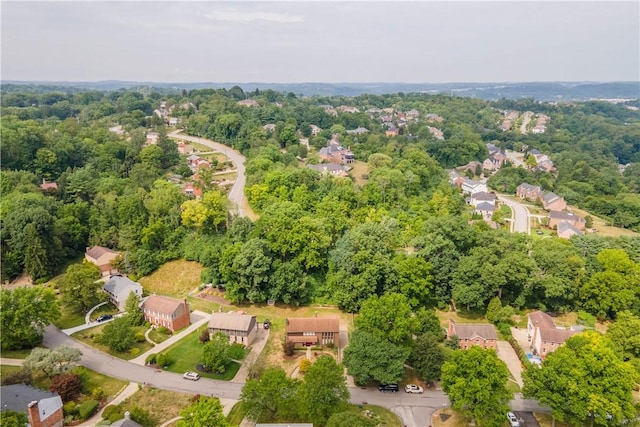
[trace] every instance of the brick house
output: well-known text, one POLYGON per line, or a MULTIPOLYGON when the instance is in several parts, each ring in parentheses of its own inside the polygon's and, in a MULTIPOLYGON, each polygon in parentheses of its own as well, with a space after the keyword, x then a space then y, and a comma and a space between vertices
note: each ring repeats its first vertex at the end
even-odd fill
POLYGON ((575 214, 569 212, 563 211, 551 211, 549 218, 549 227, 553 229, 553 228, 558 226, 562 222, 566 222, 570 224, 579 230, 584 230, 585 226, 585 220, 581 217, 575 214))
POLYGON ((459 341, 459 345, 461 349, 467 349, 474 345, 478 345, 484 349, 490 348, 495 349, 497 348, 497 333, 494 326, 491 324, 457 324, 452 320, 450 318, 447 333, 447 339, 450 340, 454 335, 458 337, 459 341))
POLYGON ((559 238, 568 239, 574 235, 583 235, 583 232, 570 224, 571 223, 565 222, 560 222, 557 226, 557 235, 559 238))
POLYGON ((62 399, 58 394, 38 389, 22 384, 5 386, 0 387, 0 393, 2 397, 2 406, 0 410, 11 410, 17 412, 27 414, 30 427, 62 427, 64 419, 62 399))
POLYGON ((559 196, 552 192, 546 192, 541 198, 544 209, 548 211, 562 211, 567 208, 567 204, 564 198, 559 196))
POLYGON ((116 273, 119 271, 111 266, 111 262, 120 255, 119 253, 105 247, 99 246, 94 246, 90 248, 86 248, 85 255, 85 260, 99 267, 102 276, 108 276, 116 273))
POLYGON ((540 197, 542 193, 542 189, 538 186, 534 186, 527 183, 522 183, 517 187, 516 192, 517 197, 521 199, 527 199, 531 201, 535 201, 540 197))
POLYGON ((163 326, 174 332, 190 324, 190 314, 189 305, 185 299, 181 300, 157 295, 151 295, 143 300, 141 306, 145 320, 153 324, 161 327, 163 326))
POLYGON ((337 348, 339 345, 339 318, 286 318, 286 339, 296 344, 305 346, 322 345, 326 345, 332 342, 337 348))
POLYGON ((258 328, 256 316, 230 312, 226 313, 215 313, 214 311, 208 324, 208 329, 210 337, 219 332, 223 333, 228 336, 231 343, 239 343, 248 346, 254 341, 258 328))
POLYGON ((319 150, 319 157, 323 160, 334 163, 349 164, 355 162, 355 155, 351 150, 329 140, 328 146, 324 147, 319 150))
POLYGON ((539 310, 528 314, 527 333, 527 337, 530 344, 530 348, 532 352, 544 359, 550 353, 554 351, 566 341, 570 337, 578 332, 571 330, 561 329, 556 326, 551 316, 539 310))

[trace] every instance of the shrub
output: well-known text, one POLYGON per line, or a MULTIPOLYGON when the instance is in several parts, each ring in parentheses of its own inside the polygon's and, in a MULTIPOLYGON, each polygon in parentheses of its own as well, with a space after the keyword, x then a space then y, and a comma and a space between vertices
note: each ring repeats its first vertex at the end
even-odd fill
POLYGON ((156 357, 156 364, 161 367, 168 366, 172 363, 172 361, 168 355, 164 353, 158 353, 156 357))
POLYGON ((171 335, 171 331, 166 327, 165 326, 161 326, 158 330, 159 332, 167 335, 171 335))
POLYGON ((304 358, 300 363, 299 367, 299 371, 303 374, 306 374, 311 366, 312 364, 310 360, 306 358, 304 358))
POLYGON ((135 340, 138 342, 143 342, 147 339, 145 339, 145 334, 141 332, 137 332, 135 335, 135 340))
POLYGON ((291 356, 294 354, 295 346, 293 342, 291 341, 287 341, 283 344, 283 348, 285 355, 290 356, 291 356))
POLYGON ((245 346, 241 344, 237 343, 232 343, 228 349, 227 354, 229 358, 236 360, 240 360, 244 358, 245 354, 245 346))
POLYGON ((6 385, 23 384, 30 385, 33 381, 32 375, 30 371, 23 369, 12 373, 6 376, 1 378, 0 383, 2 385, 6 385))
POLYGON ((108 420, 112 423, 121 419, 124 418, 124 410, 118 405, 107 405, 104 409, 102 414, 103 418, 108 420))
POLYGON ((335 343, 331 341, 327 343, 326 346, 329 349, 334 349, 335 347, 335 343))
POLYGON ((98 400, 98 401, 102 400, 105 396, 105 391, 101 387, 97 387, 92 391, 91 395, 92 399, 98 400))
POLYGON ((144 427, 149 427, 156 426, 158 423, 155 422, 148 411, 134 404, 129 410, 132 420, 140 424, 144 427))
POLYGON ((139 354, 140 353, 140 349, 136 347, 135 347, 130 350, 130 354, 135 356, 139 354))
POLYGON ((595 327, 596 317, 592 315, 589 313, 582 311, 577 312, 578 324, 583 325, 583 326, 592 328, 595 327))
POLYGON ((52 380, 49 389, 51 391, 59 394, 64 403, 76 398, 82 390, 82 380, 79 375, 72 373, 66 373, 55 376, 52 380))
POLYGON ((208 329, 203 329, 199 337, 199 341, 204 344, 210 340, 210 337, 208 329))
POLYGON ((200 394, 196 394, 190 398, 191 402, 196 402, 200 399, 201 395, 200 394))
POLYGON ((78 410, 78 416, 82 419, 86 419, 90 417, 95 411, 98 407, 99 403, 95 400, 86 400, 79 405, 78 410))
POLYGON ((65 416, 72 415, 72 416, 76 414, 78 409, 75 401, 69 401, 63 405, 63 412, 65 416))
POLYGON ((147 364, 152 364, 156 363, 157 354, 150 354, 146 357, 145 362, 147 364))

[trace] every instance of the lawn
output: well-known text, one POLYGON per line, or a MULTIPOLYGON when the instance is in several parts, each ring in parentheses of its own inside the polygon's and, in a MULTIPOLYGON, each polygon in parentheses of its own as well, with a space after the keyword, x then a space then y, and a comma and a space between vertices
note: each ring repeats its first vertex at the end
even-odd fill
POLYGON ((85 314, 75 313, 61 303, 61 310, 60 308, 61 316, 53 321, 54 325, 61 329, 65 329, 70 328, 81 325, 85 323, 85 314))
POLYGON ((367 163, 360 161, 356 161, 350 165, 353 169, 349 172, 359 186, 362 187, 367 183, 367 179, 363 178, 363 175, 368 175, 369 172, 367 163))
MULTIPOLYGON (((107 323, 105 323, 94 327, 73 333, 71 337, 76 339, 90 346, 114 356, 126 360, 130 360, 147 351, 154 347, 153 345, 146 341, 140 342, 136 342, 130 350, 123 353, 111 351, 107 346, 98 343, 94 341, 94 337, 102 332, 107 323), (133 348, 137 348, 139 352, 132 352, 133 348)), ((133 327, 135 333, 141 332, 143 334, 147 331, 145 326, 133 327)))
POLYGON ((245 416, 245 412, 242 407, 242 402, 239 402, 234 405, 229 413, 226 418, 229 423, 232 427, 239 427, 240 423, 241 423, 245 416))
POLYGON ((181 259, 166 263, 150 275, 139 279, 139 283, 143 286, 146 294, 158 293, 156 294, 182 298, 186 296, 201 284, 200 276, 205 267, 196 262, 186 261, 181 259))
POLYGON ((157 344, 158 344, 168 339, 168 338, 172 335, 161 332, 156 328, 152 328, 150 332, 149 333, 149 338, 157 344))
POLYGON ((431 423, 431 427, 467 427, 469 424, 468 420, 466 420, 450 408, 438 409, 432 416, 431 423))
POLYGON ((20 366, 0 365, 0 378, 4 378, 5 377, 21 370, 22 370, 22 367, 20 366))
POLYGON ((31 349, 21 349, 19 350, 3 350, 0 352, 0 356, 4 358, 23 359, 24 359, 31 353, 31 349))
POLYGON ((129 382, 118 379, 112 378, 91 370, 85 367, 79 367, 72 370, 83 378, 83 393, 90 394, 98 387, 104 390, 106 400, 112 400, 129 382))
POLYGON ((151 387, 144 387, 128 398, 123 401, 119 406, 125 411, 137 406, 146 410, 153 420, 155 425, 161 425, 165 422, 178 416, 180 411, 191 404, 192 395, 165 390, 158 389, 151 387))
MULTIPOLYGON (((168 355, 172 361, 166 370, 181 374, 188 371, 196 371, 196 367, 202 353, 203 344, 199 342, 200 330, 195 330, 187 336, 168 348, 164 353, 168 355)), ((234 377, 240 368, 240 364, 232 361, 226 368, 226 372, 222 374, 209 373, 197 371, 203 377, 228 381, 234 377)))
MULTIPOLYGON (((550 427, 553 425, 551 415, 546 413, 534 413, 534 416, 540 425, 542 427, 550 427)), ((556 421, 555 423, 555 427, 570 427, 570 424, 564 422, 556 421)))

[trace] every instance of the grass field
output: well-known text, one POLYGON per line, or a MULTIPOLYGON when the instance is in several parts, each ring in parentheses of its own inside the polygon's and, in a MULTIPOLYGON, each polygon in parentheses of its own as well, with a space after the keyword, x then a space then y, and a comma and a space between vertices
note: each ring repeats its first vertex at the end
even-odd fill
POLYGON ((356 184, 362 187, 367 183, 367 180, 363 178, 363 175, 368 175, 369 172, 367 163, 360 161, 356 161, 350 165, 354 168, 349 172, 351 176, 355 179, 356 184))
POLYGON ((182 260, 176 260, 166 263, 150 275, 139 279, 139 283, 143 286, 146 294, 150 294, 154 293, 181 298, 187 296, 189 292, 195 289, 201 284, 200 275, 204 269, 199 263, 182 260))
POLYGON ((171 391, 158 389, 151 387, 144 387, 128 398, 119 405, 125 410, 130 410, 134 405, 143 408, 148 411, 155 425, 161 425, 165 422, 179 415, 180 410, 190 405, 192 396, 191 394, 179 393, 171 391))
POLYGON ((593 219, 593 228, 598 230, 596 234, 600 236, 610 237, 629 236, 638 236, 639 234, 631 230, 611 226, 604 220, 586 211, 580 209, 574 206, 570 206, 572 212, 577 214, 584 218, 589 214, 593 219))
MULTIPOLYGON (((540 425, 542 427, 550 427, 553 425, 551 415, 546 413, 534 413, 534 416, 540 425)), ((555 423, 555 427, 572 427, 568 424, 564 422, 556 421, 555 423)))
MULTIPOLYGON (((102 333, 103 329, 109 323, 105 323, 94 327, 77 332, 71 335, 71 337, 99 350, 119 358, 126 360, 130 360, 147 351, 154 347, 153 345, 146 341, 142 342, 136 342, 133 346, 131 350, 123 353, 111 351, 107 346, 97 343, 92 337, 102 333), (139 352, 134 354, 130 351, 134 348, 138 348, 139 352)), ((133 327, 135 333, 141 332, 143 334, 147 331, 145 326, 133 327)))
MULTIPOLYGON (((202 353, 203 345, 199 340, 200 331, 196 330, 170 347, 163 352, 168 355, 172 361, 167 370, 173 372, 182 374, 187 371, 196 371, 196 367, 202 353)), ((222 374, 218 374, 203 372, 197 372, 203 377, 228 381, 234 377, 241 366, 237 362, 232 362, 226 368, 226 372, 222 374)))

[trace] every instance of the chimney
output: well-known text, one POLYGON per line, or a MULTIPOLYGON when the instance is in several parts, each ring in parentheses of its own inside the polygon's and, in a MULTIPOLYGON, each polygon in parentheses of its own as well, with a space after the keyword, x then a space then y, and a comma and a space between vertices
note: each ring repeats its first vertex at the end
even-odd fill
POLYGON ((131 413, 129 411, 125 411, 124 416, 125 419, 127 420, 131 420, 131 413))

